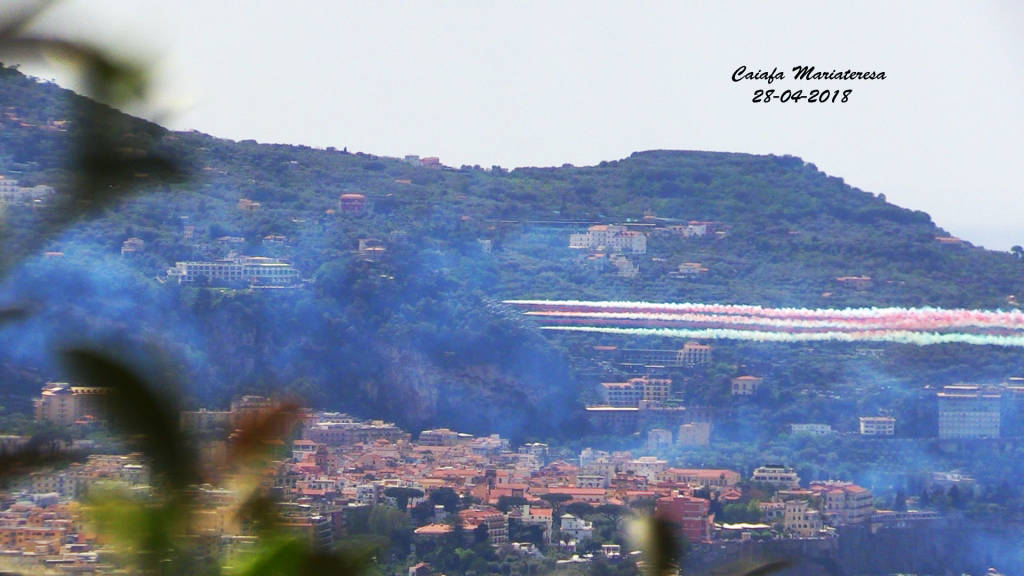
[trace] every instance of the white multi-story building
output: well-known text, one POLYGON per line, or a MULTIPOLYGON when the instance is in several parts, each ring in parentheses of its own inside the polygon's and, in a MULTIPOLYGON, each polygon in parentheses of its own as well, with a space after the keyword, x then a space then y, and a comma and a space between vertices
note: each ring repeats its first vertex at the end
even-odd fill
POLYGON ((795 499, 784 502, 783 513, 783 528, 788 532, 794 533, 801 537, 812 537, 817 535, 822 528, 822 521, 821 514, 816 510, 811 508, 808 501, 800 499, 795 499))
POLYGON ((121 255, 131 254, 140 252, 145 248, 145 243, 141 238, 131 237, 122 242, 121 255))
POLYGON ((799 486, 800 478, 794 469, 786 466, 780 465, 770 464, 756 468, 753 474, 751 480, 755 482, 760 482, 784 488, 795 488, 799 486))
POLYGON ((576 517, 571 514, 565 513, 560 518, 560 532, 569 536, 579 542, 592 538, 593 532, 592 523, 576 517))
POLYGON ((656 482, 659 476, 667 467, 667 461, 649 456, 643 456, 625 463, 623 467, 624 472, 631 472, 636 475, 646 477, 651 482, 656 482))
POLYGON ((671 392, 672 380, 664 378, 641 377, 631 379, 623 383, 602 383, 602 391, 604 399, 607 405, 621 407, 637 407, 643 402, 650 406, 660 405, 667 401, 671 392))
POLYGON ((681 424, 678 429, 677 442, 678 446, 708 446, 710 441, 711 422, 707 421, 699 421, 681 424))
POLYGON ((300 279, 299 272, 289 264, 279 259, 264 257, 236 256, 236 257, 213 261, 197 261, 177 262, 174 268, 168 269, 167 276, 184 284, 197 282, 201 277, 213 283, 247 283, 251 285, 272 286, 285 286, 298 283, 300 279))
POLYGON ((689 341, 685 343, 683 348, 679 350, 677 357, 679 364, 686 366, 695 366, 708 364, 711 360, 711 353, 712 347, 695 341, 689 341))
POLYGON ((656 451, 670 449, 673 443, 673 434, 671 430, 659 428, 655 428, 648 431, 647 442, 647 450, 656 451))
POLYGON ((814 436, 827 436, 833 434, 834 432, 831 426, 832 425, 816 423, 794 423, 789 425, 792 434, 802 434, 814 436))
POLYGON ((938 430, 940 438, 996 438, 1000 437, 1001 403, 1001 395, 996 388, 983 388, 972 385, 945 386, 938 394, 938 430))
POLYGON ((878 416, 874 417, 859 417, 859 426, 860 434, 867 436, 890 436, 894 435, 895 429, 895 418, 887 416, 878 416))

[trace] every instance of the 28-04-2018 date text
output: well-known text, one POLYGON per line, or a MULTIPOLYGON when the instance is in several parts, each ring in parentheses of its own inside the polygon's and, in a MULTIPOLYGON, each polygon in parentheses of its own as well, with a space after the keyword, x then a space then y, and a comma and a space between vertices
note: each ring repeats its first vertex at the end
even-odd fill
POLYGON ((805 101, 809 103, 847 103, 853 91, 852 89, 840 90, 810 90, 808 94, 804 94, 804 90, 786 90, 779 93, 775 90, 770 89, 768 90, 759 89, 754 91, 754 96, 752 102, 758 103, 781 102, 801 102, 805 101))

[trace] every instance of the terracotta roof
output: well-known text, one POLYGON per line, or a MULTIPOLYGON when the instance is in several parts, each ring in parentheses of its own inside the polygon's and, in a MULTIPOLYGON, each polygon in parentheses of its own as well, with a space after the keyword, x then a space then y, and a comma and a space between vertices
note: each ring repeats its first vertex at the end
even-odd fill
POLYGON ((445 535, 453 532, 453 527, 446 524, 428 524, 415 530, 414 533, 420 535, 445 535))

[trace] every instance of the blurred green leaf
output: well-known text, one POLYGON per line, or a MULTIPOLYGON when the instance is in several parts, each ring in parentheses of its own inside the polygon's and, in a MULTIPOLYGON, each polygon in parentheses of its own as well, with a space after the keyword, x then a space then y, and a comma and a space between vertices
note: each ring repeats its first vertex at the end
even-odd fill
MULTIPOLYGON (((93 216, 101 209, 133 192, 141 183, 172 182, 184 179, 185 173, 177 159, 158 153, 149 146, 128 145, 134 135, 127 132, 119 112, 101 106, 88 106, 80 116, 80 125, 75 134, 72 168, 76 177, 74 186, 61 190, 60 200, 49 212, 37 235, 35 246, 14 250, 10 245, 1 259, 0 272, 10 271, 13 264, 69 226, 82 219, 93 216)), ((122 107, 146 96, 149 80, 148 65, 115 56, 89 43, 27 33, 25 28, 53 2, 42 1, 5 11, 0 19, 0 56, 36 59, 54 59, 66 62, 76 69, 85 84, 87 95, 107 104, 122 107)))
POLYGON ((14 37, 29 23, 54 2, 52 0, 38 1, 33 5, 27 5, 17 6, 13 8, 5 7, 4 14, 4 20, 0 22, 0 39, 5 39, 14 37))
POLYGON ((257 554, 239 572, 240 576, 340 576, 364 574, 370 564, 373 550, 330 552, 314 550, 303 540, 290 538, 281 540, 267 542, 259 547, 257 554))
POLYGON ((30 444, 26 447, 8 454, 0 455, 0 479, 29 473, 43 467, 57 465, 84 459, 85 453, 56 449, 54 447, 41 444, 34 445, 30 444))
POLYGON ((0 50, 3 54, 35 59, 50 58, 64 61, 78 69, 86 85, 87 95, 111 105, 123 104, 145 96, 148 83, 148 74, 145 66, 124 60, 119 60, 90 44, 53 37, 27 35, 22 33, 28 19, 34 18, 39 12, 34 12, 8 23, 0 25, 5 34, 0 35, 0 50))
POLYGON ((239 572, 239 576, 265 576, 282 575, 295 576, 304 562, 304 557, 308 555, 308 546, 296 539, 287 539, 275 542, 264 542, 259 548, 255 557, 251 559, 247 565, 243 566, 239 572))
POLYGON ((657 517, 649 517, 645 521, 648 525, 644 544, 646 549, 649 565, 649 573, 653 576, 669 576, 677 573, 681 564, 680 550, 673 527, 668 521, 657 517))
POLYGON ((241 504, 235 515, 242 525, 248 525, 253 532, 261 536, 267 536, 273 534, 275 524, 279 518, 274 501, 267 496, 257 492, 253 494, 241 504))
POLYGON ((112 425, 119 427, 127 434, 139 436, 143 452, 152 459, 154 471, 166 477, 174 488, 182 488, 199 480, 196 465, 196 456, 188 439, 180 431, 178 425, 178 407, 169 399, 158 395, 153 387, 132 370, 115 360, 97 352, 82 349, 63 351, 62 357, 66 366, 75 379, 87 385, 110 388, 110 393, 99 397, 112 425))
POLYGON ((338 575, 353 575, 365 573, 371 562, 371 550, 361 551, 347 551, 330 553, 324 552, 315 552, 308 557, 300 576, 319 576, 331 574, 338 575))
POLYGON ((180 522, 183 508, 176 505, 168 504, 158 505, 136 500, 111 490, 101 489, 88 500, 88 514, 100 533, 113 537, 115 546, 126 554, 126 560, 132 559, 144 568, 155 569, 175 548, 172 535, 181 533, 180 522))
POLYGON ((256 414, 240 423, 238 429, 231 435, 230 456, 232 460, 251 457, 265 453, 274 444, 282 444, 294 428, 298 421, 300 407, 293 403, 282 403, 264 412, 256 414))

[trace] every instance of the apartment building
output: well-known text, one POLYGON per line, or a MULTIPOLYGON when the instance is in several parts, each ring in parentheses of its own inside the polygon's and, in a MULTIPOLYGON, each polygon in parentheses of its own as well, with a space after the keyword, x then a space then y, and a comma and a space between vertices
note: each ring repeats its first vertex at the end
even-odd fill
POLYGON ((998 438, 1000 434, 1002 396, 998 388, 972 385, 947 385, 938 394, 938 432, 940 438, 949 439, 980 438, 998 438))
POLYGON ((34 400, 35 416, 36 421, 46 421, 57 425, 68 426, 73 424, 85 417, 97 417, 101 415, 101 408, 98 403, 97 396, 108 393, 109 388, 97 387, 73 386, 65 382, 49 382, 43 387, 41 396, 34 400))
POLYGON ((656 504, 656 516, 679 525, 683 534, 690 543, 711 542, 711 531, 714 521, 714 515, 710 513, 710 501, 703 499, 678 494, 671 496, 659 498, 656 504))
POLYGON ((587 233, 576 233, 570 235, 569 247, 573 249, 592 249, 639 254, 646 254, 646 235, 641 232, 630 230, 623 226, 602 224, 589 227, 587 233))
POLYGON ((633 378, 623 383, 602 383, 602 392, 606 405, 618 407, 636 407, 642 405, 655 406, 663 404, 670 396, 672 384, 672 379, 662 378, 640 377, 642 378, 633 378))
POLYGON ((711 362, 711 353, 712 347, 695 341, 687 341, 678 354, 678 360, 681 365, 690 367, 697 366, 706 365, 711 362))
POLYGON ((811 483, 809 489, 821 498, 823 512, 827 520, 834 525, 860 523, 869 520, 874 512, 873 495, 871 491, 858 485, 847 482, 829 481, 824 482, 816 481, 811 483))

